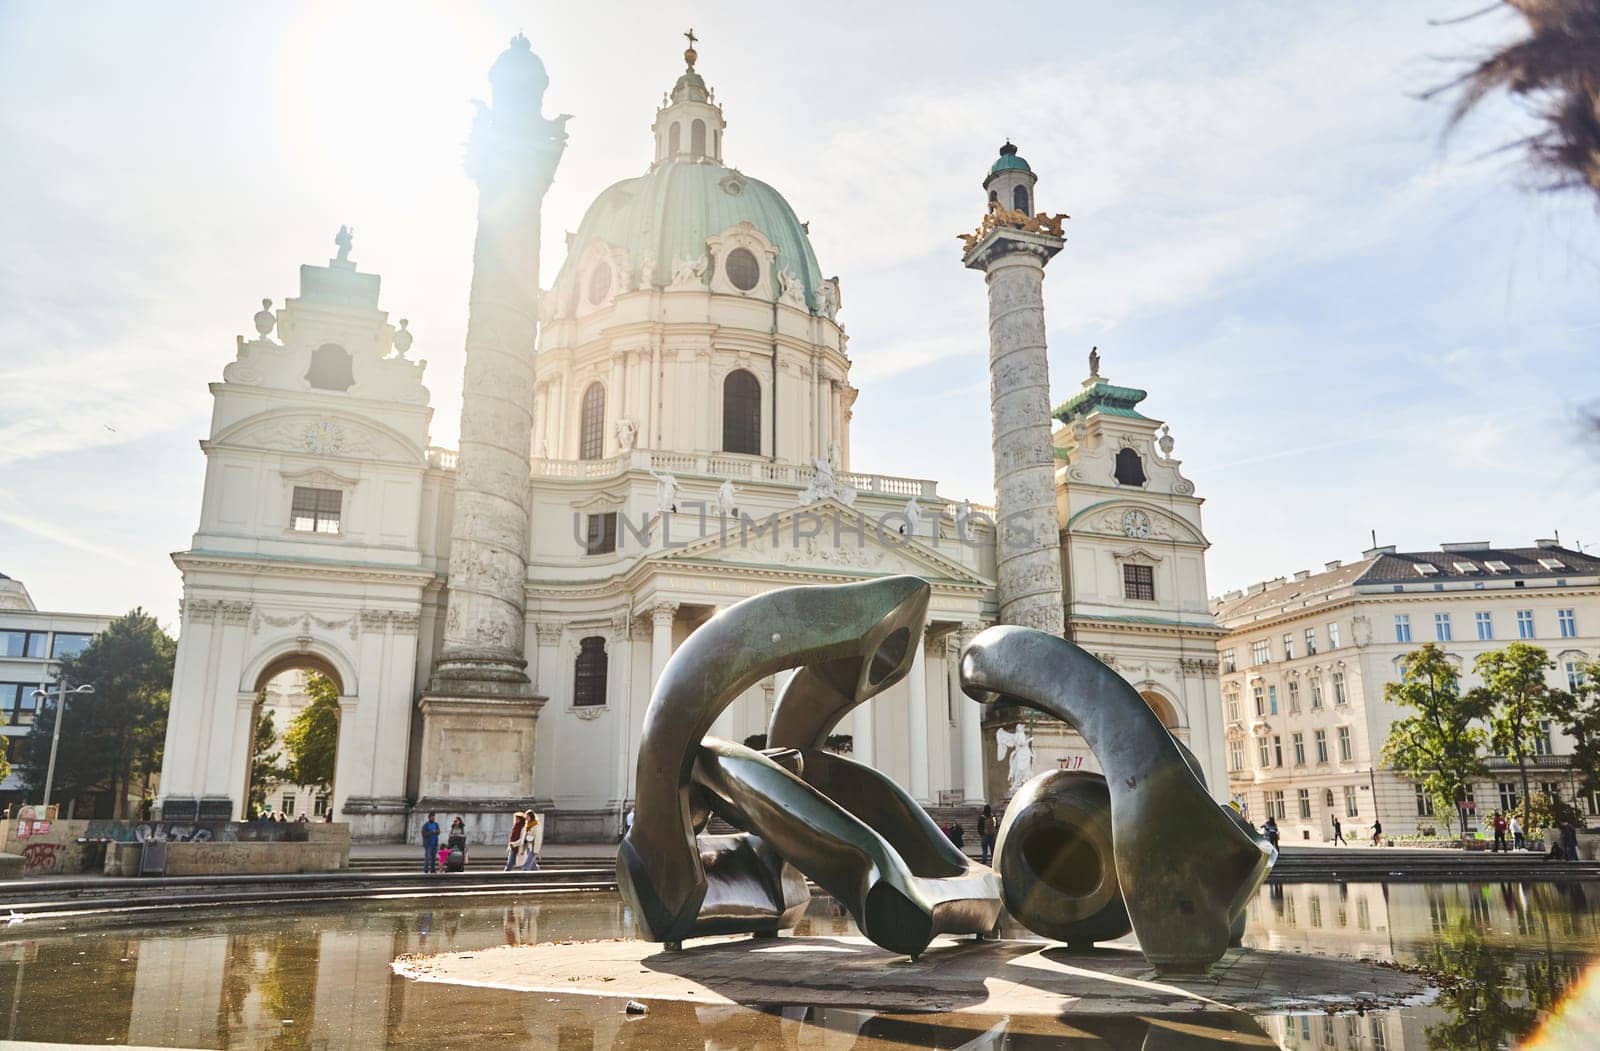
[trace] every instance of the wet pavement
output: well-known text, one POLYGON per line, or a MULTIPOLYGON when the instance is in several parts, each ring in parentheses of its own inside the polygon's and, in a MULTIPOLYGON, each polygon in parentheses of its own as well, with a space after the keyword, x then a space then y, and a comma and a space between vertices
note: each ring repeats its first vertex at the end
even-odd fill
MULTIPOLYGON (((535 902, 486 905, 451 899, 252 909, 234 914, 122 919, 89 927, 22 923, 0 932, 0 1033, 11 1040, 211 1048, 440 1048, 485 1044, 563 1049, 775 1047, 801 1049, 978 1048, 1338 1048, 1342 1051, 1512 1047, 1586 1047, 1600 1022, 1600 884, 1363 884, 1268 885, 1251 907, 1245 945, 1290 954, 1387 961, 1427 969, 1439 985, 1427 1003, 1395 1009, 1202 1011, 1170 1016, 1154 1008, 1083 1017, 876 1010, 816 1005, 770 1009, 656 999, 643 1016, 624 1013, 625 998, 547 990, 536 993, 411 981, 390 967, 401 954, 468 953, 498 946, 625 937, 634 933, 625 908, 614 894, 543 898, 535 902)), ((854 936, 854 928, 835 903, 815 900, 798 937, 854 936)))

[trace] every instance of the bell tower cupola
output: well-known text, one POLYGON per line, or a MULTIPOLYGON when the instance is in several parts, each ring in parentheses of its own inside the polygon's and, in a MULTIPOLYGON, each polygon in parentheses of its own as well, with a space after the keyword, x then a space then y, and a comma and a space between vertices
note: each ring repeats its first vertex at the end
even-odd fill
POLYGON ((999 151, 999 156, 991 167, 983 185, 991 203, 998 203, 1004 208, 1032 215, 1035 210, 1034 188, 1037 178, 1027 161, 1018 155, 1018 149, 1008 139, 999 151))
POLYGON ((722 108, 695 68, 698 54, 693 45, 697 40, 692 29, 684 34, 690 45, 683 53, 687 68, 664 98, 652 128, 655 138, 655 164, 674 163, 722 163, 722 134, 725 128, 722 108))

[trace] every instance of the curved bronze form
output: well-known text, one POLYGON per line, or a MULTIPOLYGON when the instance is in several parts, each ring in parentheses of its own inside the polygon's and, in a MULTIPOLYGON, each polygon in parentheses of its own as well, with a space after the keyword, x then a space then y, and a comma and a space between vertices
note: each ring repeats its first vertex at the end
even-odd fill
POLYGON ((1234 920, 1265 877, 1273 858, 1269 845, 1248 833, 1210 797, 1179 745, 1131 685, 1084 650, 1060 638, 1031 629, 999 625, 980 633, 962 654, 961 675, 964 691, 981 703, 1007 698, 1069 722, 1084 738, 1107 774, 1117 878, 1131 922, 1147 960, 1164 971, 1203 970, 1226 952, 1234 920))
POLYGON ((1116 939, 1133 930, 1120 889, 1113 842, 1110 793, 1104 777, 1090 772, 1051 770, 1032 778, 1009 800, 994 849, 995 865, 1002 874, 1004 902, 1009 913, 1032 932, 1065 942, 1073 949, 1087 949, 1095 942, 1116 939))
MULTIPOLYGON (((759 792, 733 791, 734 781, 720 771, 732 763, 725 742, 701 742, 722 710, 759 679, 787 668, 815 666, 828 674, 830 687, 859 702, 889 687, 908 672, 915 652, 909 642, 925 619, 929 585, 914 577, 892 577, 855 584, 785 588, 759 595, 728 608, 694 633, 667 662, 647 708, 638 760, 634 825, 618 849, 618 886, 650 938, 674 944, 693 934, 775 929, 792 910, 781 897, 742 917, 720 913, 699 922, 717 866, 708 873, 696 835, 696 808, 691 786, 697 761, 704 757, 705 789, 733 814, 745 810, 750 830, 789 827, 774 812, 782 812, 805 783, 774 762, 739 754, 739 770, 755 779, 759 792), (760 792, 780 793, 759 806, 760 792)), ((743 901, 756 886, 785 886, 784 875, 741 864, 729 867, 743 888, 732 897, 743 901)), ((795 842, 774 842, 771 849, 780 857, 802 850, 795 842)), ((709 894, 710 901, 731 900, 721 888, 709 894)), ((770 856, 753 847, 749 857, 770 856)))

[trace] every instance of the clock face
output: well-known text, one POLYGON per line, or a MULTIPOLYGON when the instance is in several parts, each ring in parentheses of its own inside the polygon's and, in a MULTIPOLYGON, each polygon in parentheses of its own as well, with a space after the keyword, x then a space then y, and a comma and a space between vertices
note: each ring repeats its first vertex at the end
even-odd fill
POLYGON ((1125 535, 1131 538, 1141 539, 1150 537, 1152 528, 1150 518, 1145 512, 1135 509, 1130 509, 1123 514, 1122 521, 1122 528, 1125 535))

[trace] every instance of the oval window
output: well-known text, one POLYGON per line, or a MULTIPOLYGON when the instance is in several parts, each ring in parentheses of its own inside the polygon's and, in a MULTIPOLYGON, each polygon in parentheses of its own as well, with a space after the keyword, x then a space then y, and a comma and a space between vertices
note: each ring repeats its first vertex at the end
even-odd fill
POLYGON ((740 291, 749 291, 755 288, 760 276, 760 266, 753 253, 743 248, 736 248, 726 257, 725 270, 729 280, 740 291))
POLYGON ((611 269, 607 263, 601 262, 594 267, 589 277, 588 298, 592 304, 600 304, 605 300, 611 289, 612 279, 611 269))

